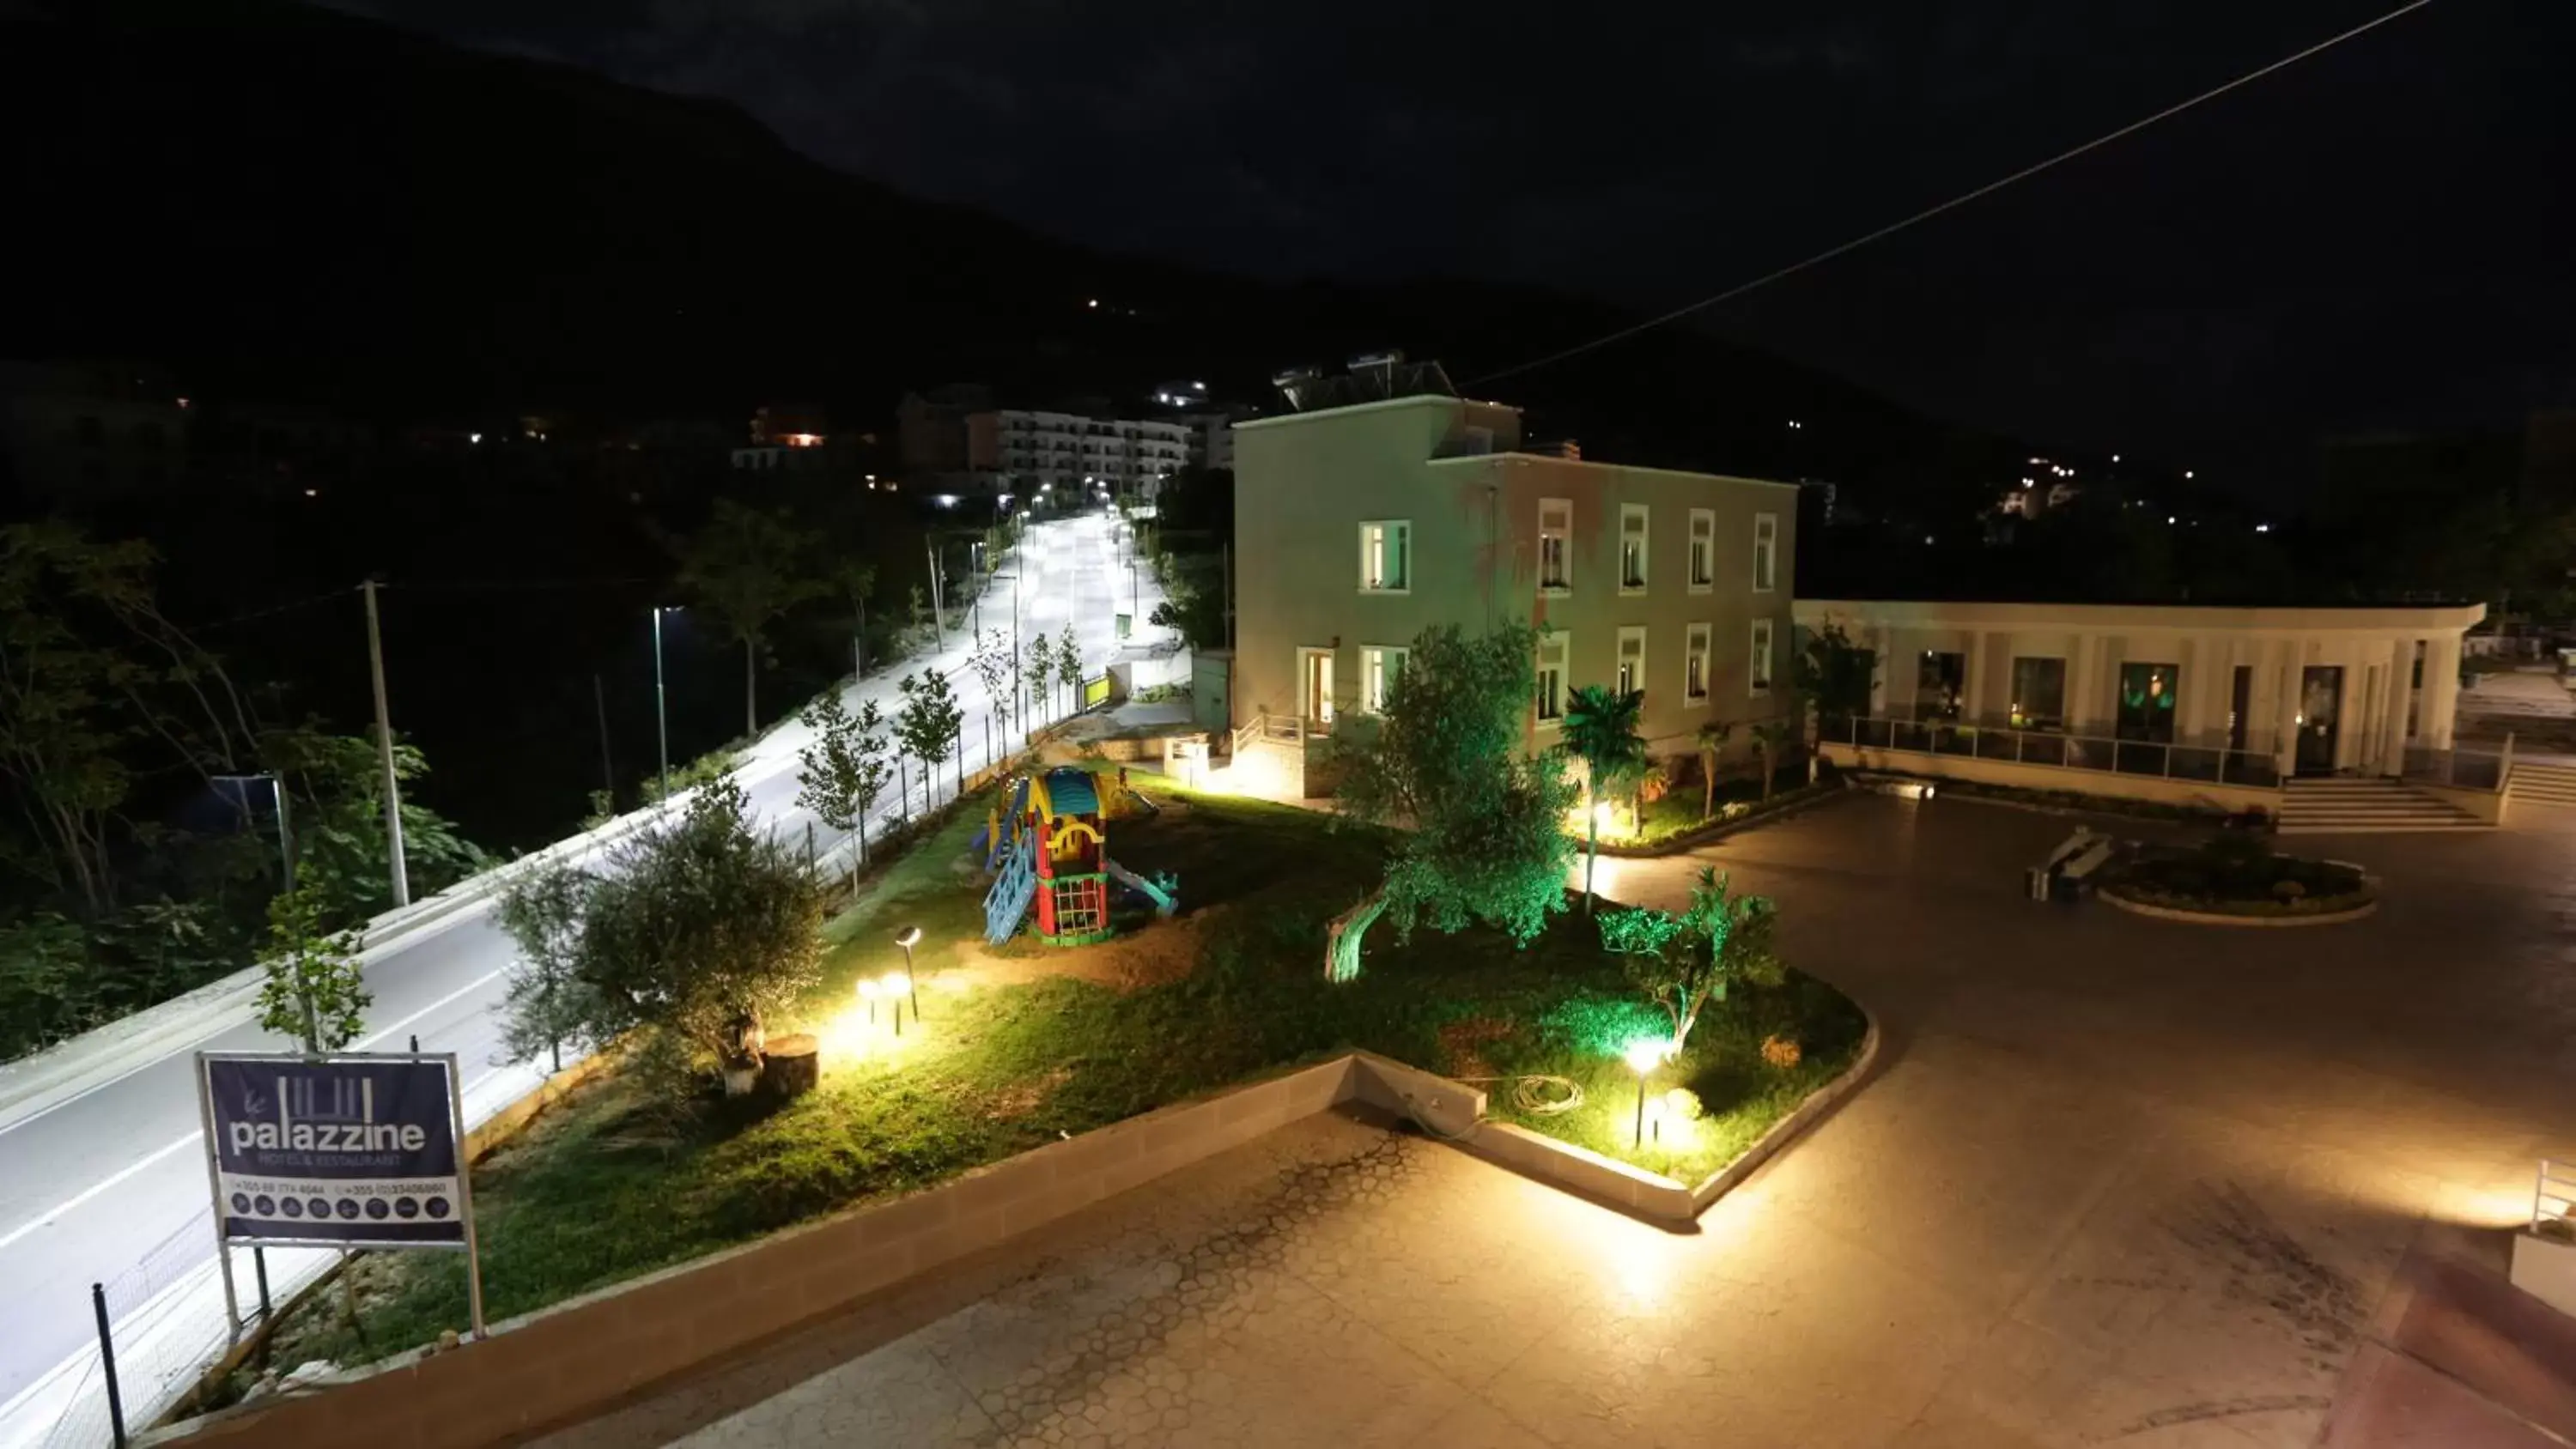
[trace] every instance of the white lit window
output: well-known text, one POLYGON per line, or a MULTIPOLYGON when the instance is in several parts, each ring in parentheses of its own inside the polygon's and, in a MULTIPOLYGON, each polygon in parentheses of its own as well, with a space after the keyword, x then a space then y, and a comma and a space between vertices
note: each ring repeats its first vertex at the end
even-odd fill
POLYGON ((1706 622, 1687 625, 1686 643, 1685 699, 1692 703, 1705 702, 1708 697, 1712 626, 1706 622))
POLYGON ((1750 692, 1755 695, 1765 695, 1770 691, 1773 672, 1773 621, 1767 617, 1752 620, 1750 639, 1750 692))
POLYGON ((1689 562, 1687 588, 1691 593, 1708 593, 1713 585, 1716 516, 1714 510, 1694 508, 1690 511, 1689 562))
POLYGON ((1538 589, 1545 594, 1564 594, 1570 592, 1570 549, 1572 502, 1566 499, 1540 499, 1539 505, 1538 589))
POLYGON ((1622 695, 1643 692, 1645 671, 1646 630, 1644 626, 1626 626, 1619 629, 1617 646, 1616 689, 1622 695))
POLYGON ((1360 560, 1360 591, 1402 593, 1409 590, 1409 542, 1410 526, 1408 521, 1382 520, 1362 523, 1359 528, 1360 560))
POLYGON ((1361 685, 1361 709, 1368 713, 1383 713, 1396 681, 1401 672, 1406 652, 1404 648, 1377 646, 1363 646, 1361 653, 1362 676, 1361 685))
POLYGON ((1642 593, 1647 587, 1649 509, 1643 504, 1622 504, 1621 511, 1620 555, 1620 593, 1642 593))
POLYGON ((1536 708, 1538 720, 1544 725, 1561 721, 1566 700, 1566 683, 1570 653, 1570 635, 1563 630, 1550 630, 1542 635, 1538 645, 1536 671, 1536 708))
POLYGON ((1775 588, 1778 526, 1777 515, 1765 513, 1755 516, 1753 572, 1753 591, 1768 592, 1775 588))

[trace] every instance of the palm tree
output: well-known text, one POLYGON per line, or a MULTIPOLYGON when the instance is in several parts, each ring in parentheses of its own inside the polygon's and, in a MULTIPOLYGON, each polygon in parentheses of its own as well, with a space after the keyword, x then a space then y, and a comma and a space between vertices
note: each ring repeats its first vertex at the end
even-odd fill
POLYGON ((1587 833, 1585 900, 1587 914, 1592 910, 1594 867, 1597 860, 1598 827, 1596 794, 1605 785, 1642 767, 1646 758, 1644 742, 1638 731, 1643 691, 1619 693, 1597 684, 1573 689, 1568 698, 1562 730, 1564 748, 1587 766, 1585 806, 1587 833))
POLYGON ((1772 797, 1778 752, 1795 738, 1795 724, 1785 717, 1758 722, 1753 729, 1753 742, 1756 753, 1761 762, 1761 800, 1766 803, 1772 797))
POLYGON ((1697 743, 1702 768, 1704 789, 1703 822, 1714 813, 1714 792, 1717 766, 1724 747, 1731 738, 1733 723, 1726 721, 1710 721, 1702 724, 1698 730, 1697 743))

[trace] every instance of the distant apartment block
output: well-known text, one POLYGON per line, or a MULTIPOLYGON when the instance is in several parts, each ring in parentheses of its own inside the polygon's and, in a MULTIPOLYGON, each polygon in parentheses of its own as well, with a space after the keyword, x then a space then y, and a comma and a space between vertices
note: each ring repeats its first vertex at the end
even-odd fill
POLYGON ((1590 684, 1643 692, 1642 729, 1657 756, 1691 752, 1702 723, 1767 721, 1789 709, 1793 538, 1799 493, 1793 485, 1578 459, 1571 444, 1525 445, 1517 408, 1453 397, 1434 366, 1385 359, 1352 377, 1283 382, 1305 411, 1236 423, 1236 635, 1230 695, 1234 727, 1303 742, 1380 708, 1411 642, 1424 628, 1449 623, 1473 632, 1512 621, 1542 627, 1527 729, 1537 747, 1556 741, 1572 690, 1590 684))
POLYGON ((965 418, 967 465, 974 472, 999 475, 1018 491, 1096 487, 1151 497, 1161 482, 1189 463, 1193 428, 1181 421, 1103 416, 1085 413, 997 408, 965 418))

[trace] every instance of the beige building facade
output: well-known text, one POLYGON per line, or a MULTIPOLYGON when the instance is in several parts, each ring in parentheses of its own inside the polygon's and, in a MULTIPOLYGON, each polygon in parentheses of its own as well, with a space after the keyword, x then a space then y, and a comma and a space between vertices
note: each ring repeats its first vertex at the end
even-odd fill
POLYGON ((1796 489, 1793 485, 1580 460, 1570 447, 1525 451, 1517 409, 1436 394, 1399 397, 1236 424, 1235 648, 1230 710, 1236 732, 1307 741, 1379 706, 1410 642, 1427 627, 1452 623, 1472 633, 1511 622, 1544 627, 1528 730, 1534 746, 1554 744, 1569 693, 1587 684, 1643 691, 1642 729, 1656 755, 1691 753, 1701 723, 1771 719, 1789 708, 1796 489))
POLYGON ((2463 635, 2484 617, 2484 605, 2310 608, 1964 603, 1808 599, 1796 604, 1802 635, 1832 624, 1876 657, 1869 717, 1912 737, 1906 726, 1939 725, 2017 737, 2025 758, 2051 738, 2098 742, 2125 772, 2155 756, 2173 777, 2262 785, 2300 776, 2407 774, 2410 755, 2451 749, 2463 635))

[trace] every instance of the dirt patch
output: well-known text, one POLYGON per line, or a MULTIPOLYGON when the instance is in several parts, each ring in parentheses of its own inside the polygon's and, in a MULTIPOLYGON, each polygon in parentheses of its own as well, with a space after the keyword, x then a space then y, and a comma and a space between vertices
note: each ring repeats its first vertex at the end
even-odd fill
POLYGON ((1482 1055, 1482 1049, 1491 1043, 1511 1038, 1515 1028, 1508 1022, 1493 1017, 1472 1017, 1449 1023, 1440 1029, 1439 1038, 1451 1077, 1491 1077, 1499 1074, 1482 1055))
POLYGON ((1195 970, 1206 933, 1224 916, 1225 908, 1219 905, 1127 931, 1104 942, 1079 947, 1053 948, 1023 937, 999 951, 978 939, 958 943, 958 953, 970 964, 955 975, 974 986, 1022 984, 1042 979, 1068 976, 1127 992, 1182 979, 1195 970))

